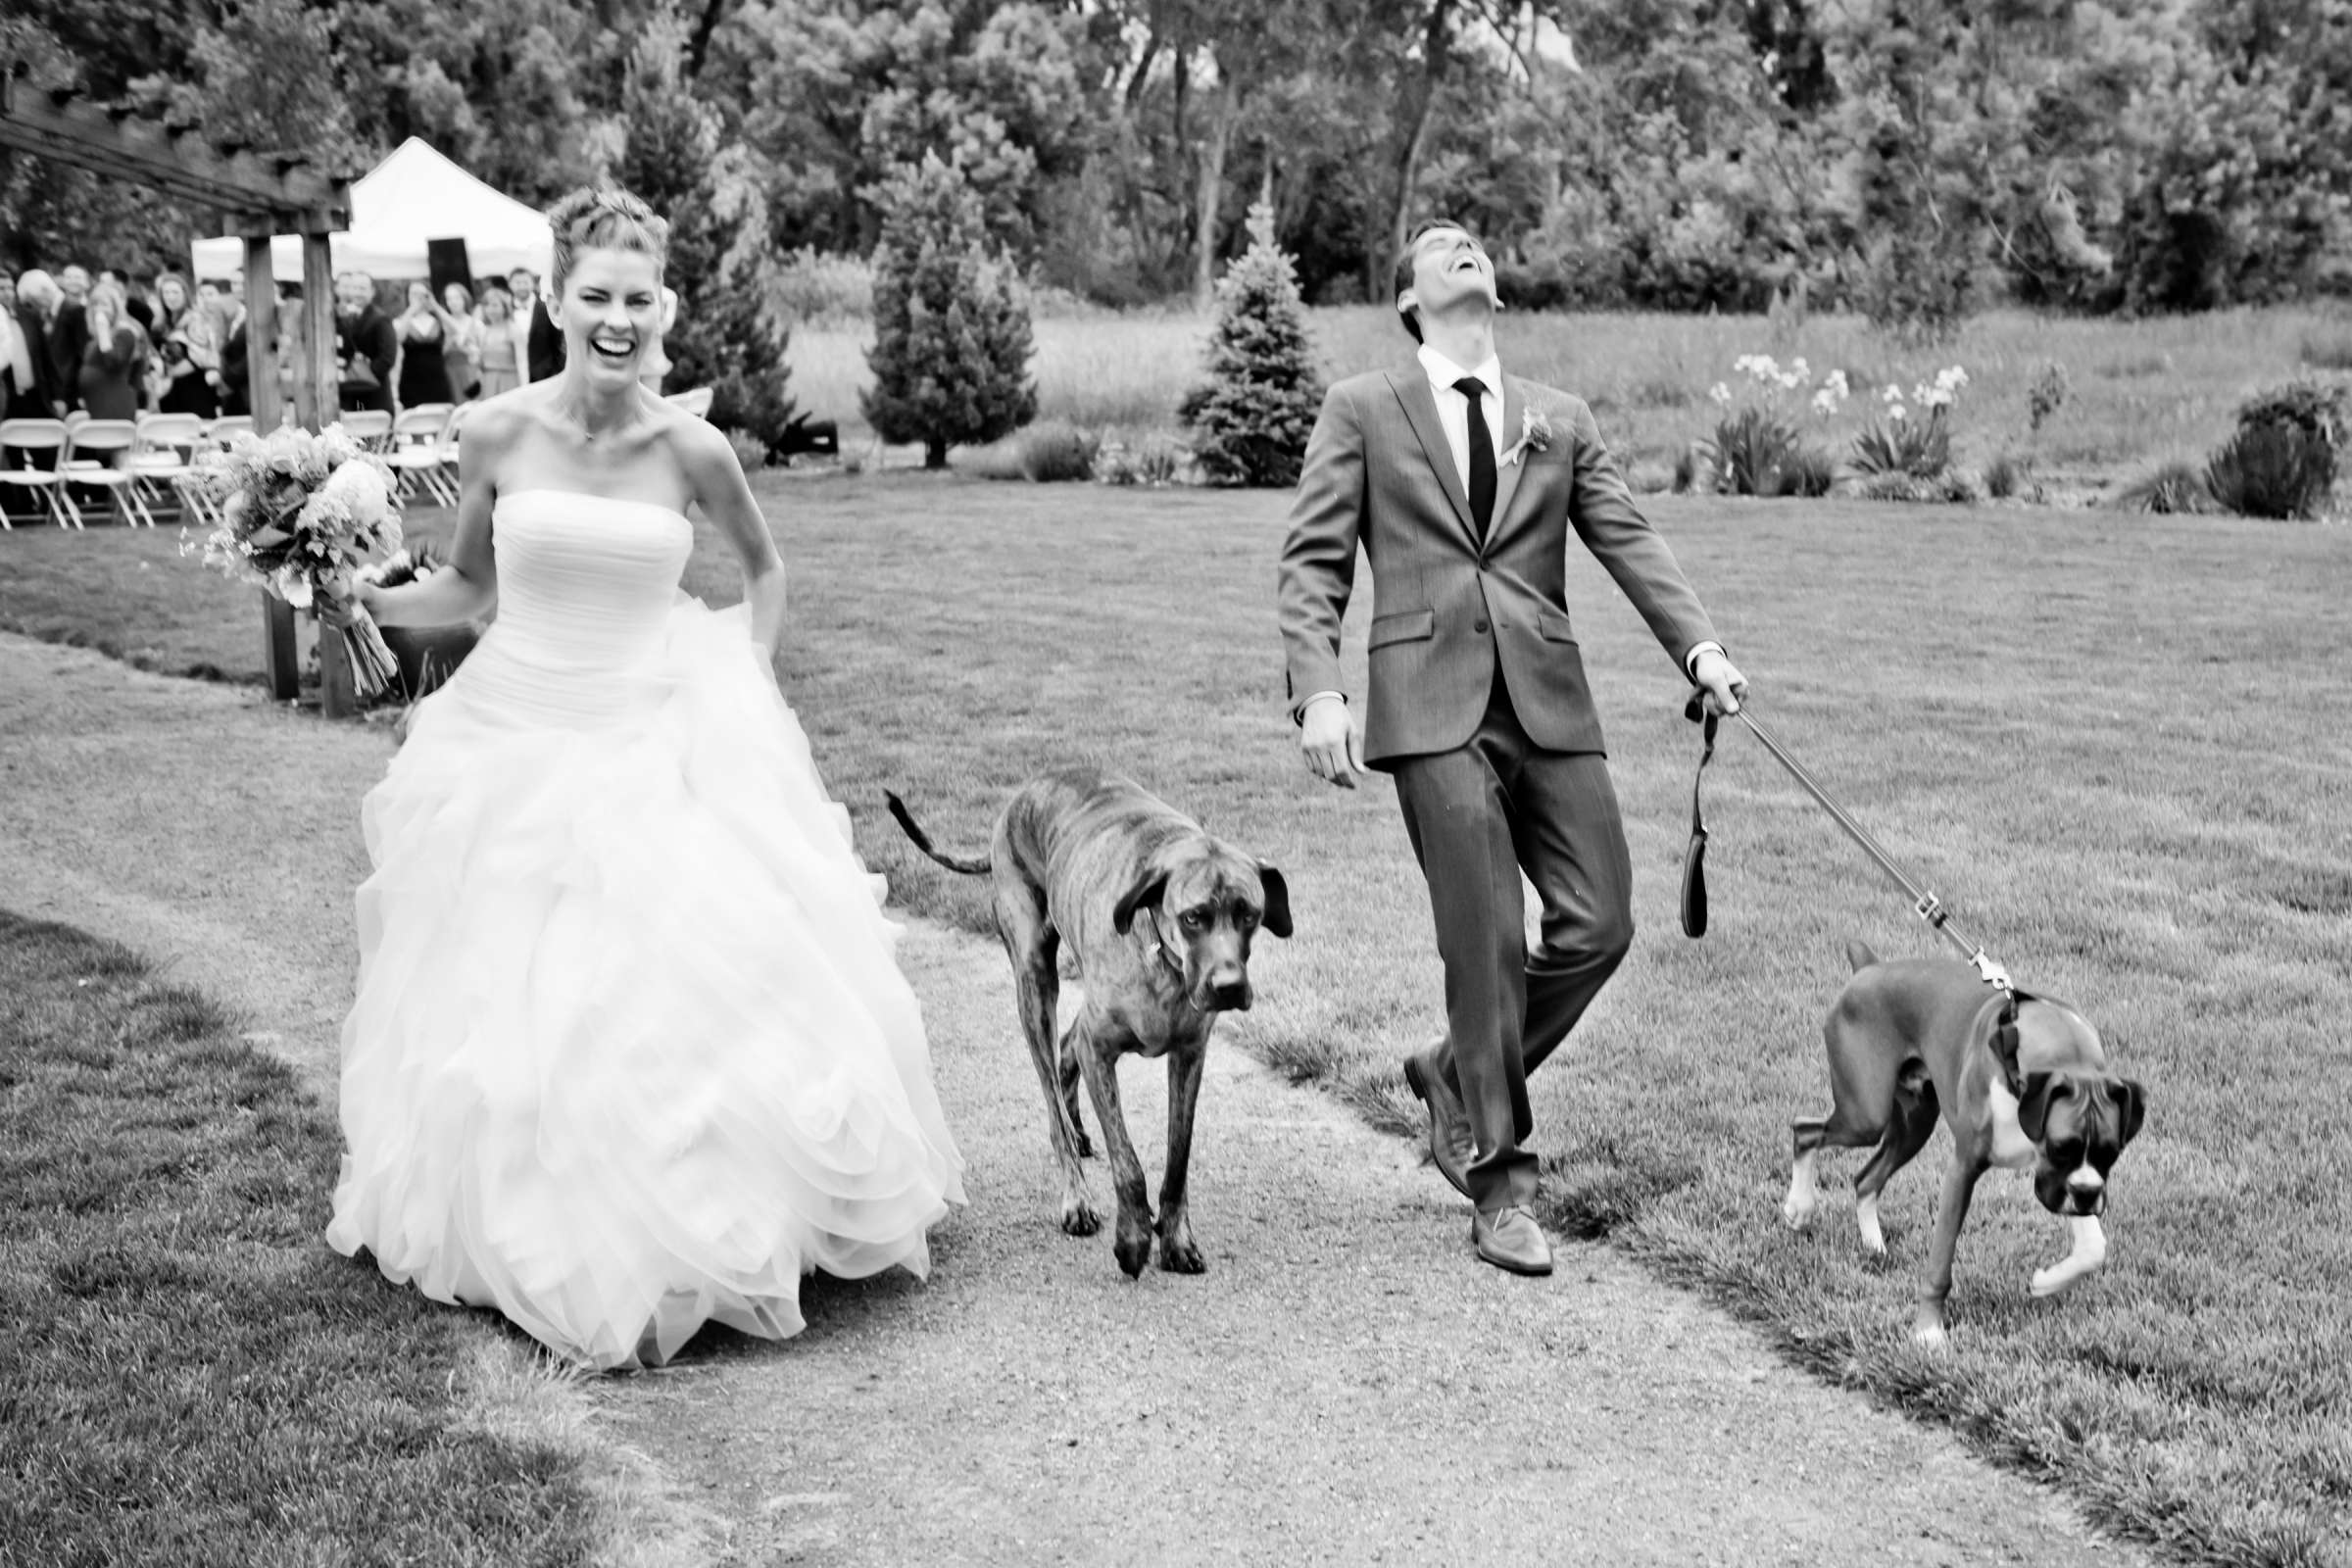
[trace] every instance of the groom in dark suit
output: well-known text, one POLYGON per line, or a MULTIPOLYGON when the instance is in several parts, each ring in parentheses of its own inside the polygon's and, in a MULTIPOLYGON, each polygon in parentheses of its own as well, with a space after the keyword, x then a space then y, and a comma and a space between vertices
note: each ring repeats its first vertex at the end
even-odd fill
POLYGON ((1396 265, 1396 310, 1420 351, 1400 368, 1354 376, 1330 389, 1307 449, 1280 569, 1279 604, 1291 700, 1306 763, 1319 777, 1349 788, 1366 765, 1390 772, 1429 891, 1446 979, 1447 1034, 1404 1062, 1407 1080, 1429 1109, 1432 1158, 1472 1203, 1477 1255, 1514 1273, 1549 1273, 1550 1248, 1531 1211, 1538 1178, 1526 1079, 1561 1042, 1631 948, 1631 859, 1564 593, 1570 529, 1610 573, 1686 674, 1727 712, 1746 689, 1666 544, 1640 514, 1582 399, 1502 373, 1494 346, 1495 273, 1483 246, 1457 224, 1436 224, 1417 234, 1396 265), (1359 726, 1342 688, 1338 646, 1360 545, 1377 582, 1364 722, 1359 726), (1527 949, 1520 879, 1523 868, 1541 900, 1541 941, 1527 949))

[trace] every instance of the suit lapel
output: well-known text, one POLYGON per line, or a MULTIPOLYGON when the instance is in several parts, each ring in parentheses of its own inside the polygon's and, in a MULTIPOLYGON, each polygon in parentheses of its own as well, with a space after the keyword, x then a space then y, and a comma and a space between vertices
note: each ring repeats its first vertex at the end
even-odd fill
MULTIPOLYGON (((1516 461, 1498 468, 1496 493, 1489 538, 1491 543, 1502 535, 1510 518, 1512 504, 1526 470, 1528 454, 1523 449, 1516 461)), ((1506 373, 1501 377, 1503 384, 1503 428, 1500 432, 1506 452, 1516 443, 1525 421, 1526 397, 1524 383, 1506 373)))
POLYGON ((1404 368, 1389 372, 1389 379, 1463 532, 1476 544, 1467 496, 1448 445, 1427 375, 1417 360, 1404 368))

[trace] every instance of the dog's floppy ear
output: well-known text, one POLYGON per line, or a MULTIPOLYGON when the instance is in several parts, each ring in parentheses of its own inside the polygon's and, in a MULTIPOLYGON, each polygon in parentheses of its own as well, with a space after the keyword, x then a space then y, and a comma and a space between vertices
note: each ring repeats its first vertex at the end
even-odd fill
POLYGON ((1269 863, 1260 861, 1257 866, 1264 892, 1263 928, 1277 938, 1288 939, 1294 934, 1287 879, 1279 869, 1269 863))
POLYGON ((2035 1072, 2026 1076, 2021 1087, 2018 1115, 2021 1130, 2030 1142, 2039 1144, 2042 1138, 2051 1102, 2071 1087, 2072 1079, 2063 1073, 2035 1072))
POLYGON ((2113 1087, 2120 1118, 2119 1148, 2130 1143, 2140 1129, 2144 1118, 2144 1092, 2137 1080, 2122 1079, 2116 1082, 2113 1087))
POLYGON ((1113 929, 1122 937, 1130 932, 1137 910, 1147 904, 1155 904, 1164 896, 1169 872, 1156 866, 1146 866, 1139 875, 1139 880, 1120 897, 1113 908, 1113 929))

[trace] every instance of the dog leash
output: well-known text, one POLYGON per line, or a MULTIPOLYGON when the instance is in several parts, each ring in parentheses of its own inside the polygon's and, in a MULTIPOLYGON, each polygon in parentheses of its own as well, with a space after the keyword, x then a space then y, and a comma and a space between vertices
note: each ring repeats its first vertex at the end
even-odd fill
MULTIPOLYGON (((2005 1013, 2004 1023, 2014 1031, 2015 987, 2005 967, 1960 930, 1935 892, 1923 888, 1885 849, 1753 715, 1750 705, 1742 703, 1735 714, 1777 760, 1913 901, 1913 912, 1958 947, 1985 981, 2011 999, 2005 1013)), ((1703 749, 1693 786, 1691 834, 1685 863, 1683 883, 1683 926, 1689 938, 1701 937, 1707 925, 1707 903, 1703 870, 1703 854, 1707 836, 1701 811, 1699 783, 1714 753, 1720 715, 1708 709, 1702 693, 1693 693, 1687 704, 1684 716, 1702 725, 1703 749)))

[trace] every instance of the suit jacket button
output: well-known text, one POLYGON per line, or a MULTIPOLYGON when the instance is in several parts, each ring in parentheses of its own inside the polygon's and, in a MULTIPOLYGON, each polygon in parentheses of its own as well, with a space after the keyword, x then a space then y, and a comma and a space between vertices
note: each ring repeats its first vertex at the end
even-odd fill
POLYGON ((1473 633, 1484 634, 1490 631, 1489 622, 1484 619, 1479 619, 1474 622, 1473 633))

